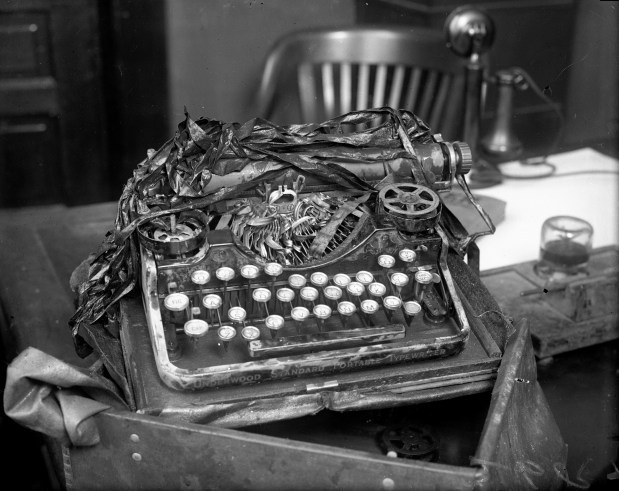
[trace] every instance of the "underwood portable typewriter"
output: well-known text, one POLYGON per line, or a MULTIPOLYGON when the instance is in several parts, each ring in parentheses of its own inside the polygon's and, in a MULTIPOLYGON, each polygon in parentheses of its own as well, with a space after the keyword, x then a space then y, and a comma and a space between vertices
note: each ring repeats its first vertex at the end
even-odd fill
POLYGON ((351 371, 456 354, 462 350, 470 334, 469 323, 446 262, 449 248, 464 250, 473 236, 464 234, 439 197, 457 180, 472 201, 463 178, 471 166, 471 152, 464 142, 445 142, 413 114, 386 108, 348 114, 322 124, 280 127, 259 119, 242 125, 229 125, 206 119, 195 122, 188 117, 174 138, 140 164, 121 196, 116 230, 91 270, 91 277, 102 282, 103 274, 116 278, 116 288, 107 288, 108 296, 97 304, 96 282, 91 278, 89 300, 80 310, 93 316, 129 290, 140 267, 143 302, 157 370, 164 383, 173 389, 192 390, 351 371))

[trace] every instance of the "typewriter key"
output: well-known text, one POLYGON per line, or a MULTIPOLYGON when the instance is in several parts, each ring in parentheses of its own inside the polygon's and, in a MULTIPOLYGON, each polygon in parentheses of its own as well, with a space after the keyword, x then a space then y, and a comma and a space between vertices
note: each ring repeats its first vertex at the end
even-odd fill
POLYGON ((279 331, 281 329, 284 327, 285 322, 283 317, 278 315, 269 315, 265 320, 266 327, 270 330, 271 336, 274 340, 276 338, 279 331))
POLYGON ((235 328, 231 326, 225 325, 218 329, 217 333, 225 352, 227 352, 229 343, 232 339, 236 336, 237 332, 235 328))
POLYGON ((191 281, 199 287, 199 303, 202 304, 203 298, 203 286, 207 284, 210 280, 210 272, 203 270, 196 270, 191 273, 191 281))
POLYGON ((208 331, 209 327, 208 323, 202 320, 198 319, 194 319, 187 321, 184 325, 184 331, 195 347, 199 339, 206 335, 208 331))
MULTIPOLYGON (((235 273, 233 269, 229 267, 224 266, 217 269, 215 274, 218 279, 224 283, 223 291, 222 295, 223 299, 223 304, 225 307, 226 301, 228 282, 235 277, 235 273)), ((227 302, 230 303, 232 302, 227 302)))
POLYGON ((300 295, 301 299, 305 301, 307 305, 311 306, 313 309, 314 303, 318 298, 319 293, 316 288, 309 286, 305 286, 300 291, 300 295))
POLYGON ((246 264, 241 267, 240 272, 241 276, 247 280, 246 295, 246 304, 250 297, 252 286, 252 281, 258 277, 259 273, 259 269, 257 266, 250 264, 246 264))
POLYGON ((253 326, 245 326, 241 331, 241 335, 244 340, 248 343, 252 341, 258 340, 260 337, 260 331, 257 327, 253 326))
POLYGON ((325 321, 330 318, 332 313, 332 309, 327 305, 323 304, 319 304, 313 307, 313 313, 316 318, 318 328, 320 332, 323 332, 325 327, 325 321))
POLYGON ((364 320, 367 325, 372 326, 374 325, 373 319, 373 315, 379 310, 379 303, 371 299, 367 299, 362 301, 360 306, 361 310, 364 315, 364 320))
POLYGON ((364 293, 365 289, 361 283, 355 281, 348 284, 346 288, 347 292, 353 300, 359 306, 360 298, 364 293))
POLYGON ((360 283, 366 287, 371 284, 374 280, 373 274, 367 271, 359 271, 356 275, 355 277, 356 281, 360 283))
POLYGON ((385 255, 378 256, 377 261, 380 267, 383 268, 385 276, 385 284, 389 284, 390 273, 390 269, 394 267, 396 261, 394 257, 390 255, 385 255))
POLYGON ((243 324, 246 318, 247 314, 244 308, 240 307, 231 307, 228 311, 228 319, 234 324, 243 324))
POLYGON ((341 288, 337 286, 330 285, 325 287, 323 291, 326 300, 330 303, 332 307, 336 307, 338 302, 342 296, 342 292, 341 288))
POLYGON ((385 313, 389 322, 392 323, 392 318, 393 312, 401 307, 402 303, 401 298, 394 296, 388 296, 383 298, 383 305, 385 309, 385 313))
POLYGON ((371 296, 379 298, 384 296, 386 293, 387 289, 385 285, 381 283, 377 282, 374 282, 367 286, 368 292, 369 292, 371 296))
MULTIPOLYGON (((265 317, 269 317, 269 312, 267 303, 271 298, 271 293, 269 289, 263 288, 258 288, 252 291, 252 296, 254 301, 259 305, 263 305, 265 317)), ((260 308, 257 309, 260 311, 260 308)))
POLYGON ((413 250, 406 248, 404 248, 399 251, 398 255, 400 259, 406 263, 411 263, 415 261, 417 257, 417 255, 413 250))
POLYGON ((334 282, 336 286, 341 287, 339 288, 344 289, 351 283, 351 279, 348 275, 341 273, 337 273, 333 278, 333 282, 334 282))
POLYGON ((322 293, 322 288, 328 285, 329 279, 325 273, 321 272, 313 272, 310 277, 310 281, 319 291, 319 295, 320 301, 324 301, 322 293))
POLYGON ((398 296, 401 296, 402 288, 409 283, 409 279, 408 275, 400 272, 396 272, 391 275, 391 283, 395 288, 395 290, 398 296))
POLYGON ((431 272, 422 270, 415 273, 414 297, 417 302, 422 303, 424 294, 429 286, 433 281, 433 276, 431 272))
POLYGON ((310 313, 306 307, 299 306, 295 307, 291 310, 291 316, 294 321, 296 330, 299 335, 301 332, 302 323, 309 317, 310 313))
POLYGON ((285 316, 286 312, 286 305, 288 305, 291 311, 293 307, 292 302, 295 297, 295 293, 292 289, 283 287, 277 290, 276 297, 280 303, 281 308, 277 308, 277 310, 282 312, 285 316))
POLYGON ((214 325, 214 314, 216 313, 218 321, 220 326, 222 325, 220 313, 220 309, 222 306, 222 300, 220 296, 215 294, 208 294, 203 299, 203 306, 207 309, 210 323, 214 325))
POLYGON ((189 299, 184 293, 173 293, 168 295, 164 299, 164 306, 170 313, 170 321, 177 324, 182 324, 187 320, 191 318, 191 314, 189 304, 190 304, 189 299), (182 315, 184 311, 185 316, 182 315))
POLYGON ((292 274, 288 279, 288 283, 292 288, 299 289, 306 285, 306 279, 303 275, 297 274, 292 274))
POLYGON ((414 318, 421 310, 421 306, 418 302, 414 301, 408 301, 403 303, 403 309, 409 326, 411 326, 414 318))
POLYGON ((338 303, 337 309, 341 319, 344 329, 348 328, 347 327, 348 318, 354 315, 357 309, 354 303, 347 301, 342 302, 338 303))

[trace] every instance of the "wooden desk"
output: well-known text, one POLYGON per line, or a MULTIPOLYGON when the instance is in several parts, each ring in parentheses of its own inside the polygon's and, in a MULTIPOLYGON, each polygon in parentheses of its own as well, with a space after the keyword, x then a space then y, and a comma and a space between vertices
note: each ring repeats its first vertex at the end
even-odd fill
MULTIPOLYGON (((0 317, 4 338, 11 341, 7 355, 8 361, 25 346, 32 345, 71 363, 86 365, 90 360, 80 360, 74 353, 67 321, 73 312, 73 301, 68 282, 72 270, 99 245, 106 231, 112 226, 116 209, 115 202, 69 209, 63 206, 6 211, 0 212, 0 298, 4 316, 0 317)), ((574 479, 581 465, 591 459, 582 477, 599 484, 606 483, 606 474, 614 471, 610 462, 617 461, 617 442, 611 438, 618 433, 616 417, 618 407, 616 379, 619 342, 614 342, 560 355, 549 364, 538 367, 539 379, 568 447, 568 473, 574 479)), ((530 217, 532 223, 526 223, 527 214, 538 208, 536 203, 528 201, 516 205, 509 197, 517 194, 506 195, 502 190, 511 187, 511 182, 488 190, 483 193, 508 200, 506 221, 498 227, 497 236, 481 239, 482 265, 486 268, 496 266, 495 259, 483 259, 499 249, 497 256, 506 260, 511 253, 526 251, 525 260, 536 257, 539 227, 546 216, 530 217), (535 237, 535 241, 515 241, 506 230, 513 220, 536 231, 522 237, 535 237)), ((615 211, 609 209, 599 225, 595 219, 581 213, 584 208, 577 205, 565 211, 552 202, 546 210, 549 214, 572 213, 592 220, 597 233, 597 245, 604 245, 604 227, 617 226, 615 211)), ((534 187, 549 188, 551 183, 574 178, 563 177, 552 180, 518 182, 515 186, 522 190, 534 187)), ((581 191, 584 180, 580 175, 578 182, 570 184, 580 198, 590 198, 581 191)), ((607 175, 595 180, 613 180, 607 175)), ((587 151, 583 155, 592 155, 587 151)))

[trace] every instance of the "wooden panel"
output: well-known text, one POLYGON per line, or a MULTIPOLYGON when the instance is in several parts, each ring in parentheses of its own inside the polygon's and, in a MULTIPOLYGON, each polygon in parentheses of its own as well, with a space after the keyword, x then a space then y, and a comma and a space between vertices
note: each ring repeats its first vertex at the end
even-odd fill
POLYGON ((62 177, 59 173, 59 150, 56 140, 58 134, 56 121, 52 118, 40 117, 29 117, 27 118, 0 119, 0 161, 7 164, 0 166, 0 206, 30 205, 47 203, 60 201, 62 185, 60 181, 62 177))
POLYGON ((0 78, 16 76, 41 76, 49 74, 51 68, 49 46, 47 41, 49 34, 49 17, 43 13, 37 12, 27 13, 0 13, 0 61, 0 78))

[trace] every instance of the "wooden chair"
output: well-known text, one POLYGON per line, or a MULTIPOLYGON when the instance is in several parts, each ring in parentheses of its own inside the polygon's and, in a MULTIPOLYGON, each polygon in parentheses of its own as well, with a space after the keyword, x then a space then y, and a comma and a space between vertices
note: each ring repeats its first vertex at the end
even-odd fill
POLYGON ((350 111, 385 106, 410 110, 426 121, 435 132, 442 132, 444 137, 458 138, 461 124, 461 111, 464 94, 464 71, 462 59, 450 52, 440 31, 417 27, 411 28, 355 28, 349 28, 295 32, 281 39, 275 44, 266 61, 258 96, 258 115, 282 123, 274 117, 289 119, 285 123, 319 122, 350 111))

